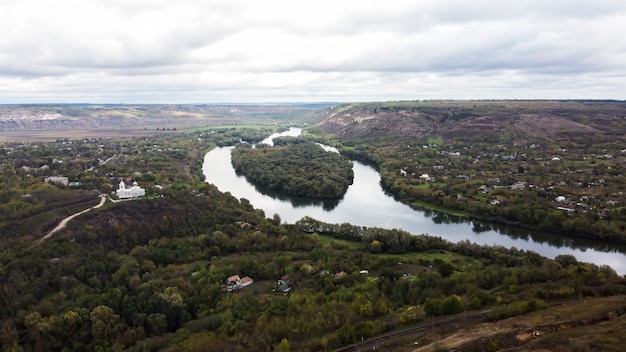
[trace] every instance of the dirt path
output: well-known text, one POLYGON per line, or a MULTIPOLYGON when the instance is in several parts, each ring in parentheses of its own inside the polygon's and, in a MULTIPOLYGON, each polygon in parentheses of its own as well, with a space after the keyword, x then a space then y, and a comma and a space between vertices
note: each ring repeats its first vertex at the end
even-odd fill
POLYGON ((101 196, 99 204, 84 210, 71 215, 62 220, 56 227, 43 237, 38 240, 36 244, 40 244, 47 239, 51 237, 56 233, 66 227, 67 223, 74 218, 87 212, 92 210, 103 206, 106 201, 107 196, 101 196))

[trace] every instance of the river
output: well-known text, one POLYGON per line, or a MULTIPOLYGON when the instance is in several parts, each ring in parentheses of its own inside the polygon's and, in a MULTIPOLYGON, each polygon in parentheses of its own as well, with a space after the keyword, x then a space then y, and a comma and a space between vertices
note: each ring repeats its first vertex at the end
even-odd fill
MULTIPOLYGON (((284 222, 293 223, 305 216, 309 216, 328 223, 349 223, 361 226, 402 229, 414 234, 425 234, 439 236, 452 242, 467 240, 480 244, 504 246, 533 251, 549 258, 562 254, 572 254, 580 261, 610 266, 620 275, 626 275, 626 245, 609 243, 514 227, 478 222, 434 212, 417 210, 397 201, 382 189, 378 172, 370 166, 353 160, 354 180, 341 200, 325 201, 293 197, 258 189, 247 181, 244 176, 238 176, 232 167, 230 154, 232 147, 220 147, 210 151, 204 156, 203 171, 207 182, 213 184, 222 192, 229 192, 238 199, 245 198, 256 208, 262 209, 268 218, 277 213, 284 222)), ((288 131, 273 135, 261 143, 271 144, 272 138, 281 135, 297 136, 301 129, 292 128, 288 131)))

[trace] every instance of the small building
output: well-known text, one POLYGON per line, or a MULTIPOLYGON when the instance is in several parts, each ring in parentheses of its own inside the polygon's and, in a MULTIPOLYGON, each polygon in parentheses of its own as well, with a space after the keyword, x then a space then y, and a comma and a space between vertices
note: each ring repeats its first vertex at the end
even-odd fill
POLYGON ((254 281, 253 279, 247 276, 244 277, 240 279, 242 280, 239 280, 238 285, 242 287, 245 287, 253 283, 254 281))
POLYGON ((225 290, 229 292, 237 292, 244 287, 248 286, 254 282, 254 281, 251 277, 246 276, 242 278, 241 279, 239 275, 232 275, 225 280, 226 285, 224 286, 224 290, 225 290))
POLYGON ((60 176, 49 176, 51 177, 47 177, 43 180, 46 182, 51 182, 57 184, 61 184, 65 186, 69 185, 69 181, 68 177, 60 176))
POLYGON ((336 280, 341 279, 347 276, 347 273, 343 272, 345 271, 341 271, 337 273, 334 276, 334 277, 336 280))
POLYGON ((281 295, 288 295, 292 288, 290 284, 290 279, 288 275, 283 276, 277 280, 277 286, 274 290, 275 293, 281 295))
POLYGON ((226 279, 226 283, 227 285, 231 285, 235 284, 241 280, 239 276, 240 275, 235 275, 231 276, 226 279))
POLYGON ((121 199, 127 199, 134 198, 145 195, 145 189, 139 186, 137 182, 133 182, 132 187, 127 187, 123 180, 119 184, 116 193, 117 197, 121 199))
POLYGON ((282 285, 289 284, 290 280, 288 275, 285 275, 283 276, 277 280, 277 284, 280 285, 282 285))

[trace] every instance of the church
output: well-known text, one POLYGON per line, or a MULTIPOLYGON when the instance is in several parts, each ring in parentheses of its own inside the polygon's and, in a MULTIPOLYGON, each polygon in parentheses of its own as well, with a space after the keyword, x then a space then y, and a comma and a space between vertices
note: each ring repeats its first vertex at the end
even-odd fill
POLYGON ((133 182, 132 187, 127 187, 123 180, 119 184, 117 191, 116 189, 116 194, 119 199, 127 199, 134 198, 145 195, 145 189, 139 186, 137 182, 133 182))

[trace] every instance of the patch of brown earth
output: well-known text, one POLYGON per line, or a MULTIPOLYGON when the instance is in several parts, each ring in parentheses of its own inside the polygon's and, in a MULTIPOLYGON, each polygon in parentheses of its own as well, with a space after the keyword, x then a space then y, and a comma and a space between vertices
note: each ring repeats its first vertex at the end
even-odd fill
POLYGON ((552 115, 526 114, 523 114, 513 123, 513 127, 526 135, 535 136, 541 138, 552 138, 563 132, 578 133, 584 133, 584 134, 601 132, 600 131, 592 127, 579 123, 560 117, 552 115))

